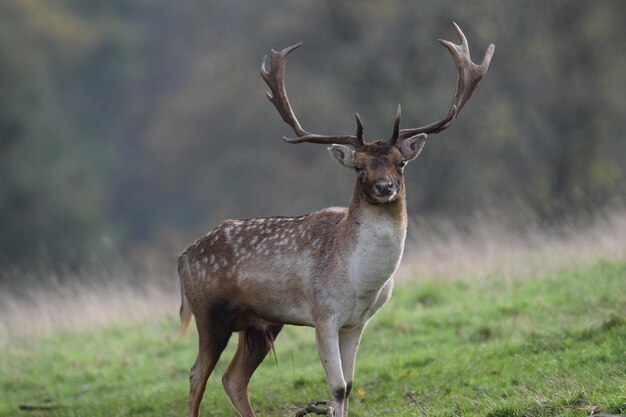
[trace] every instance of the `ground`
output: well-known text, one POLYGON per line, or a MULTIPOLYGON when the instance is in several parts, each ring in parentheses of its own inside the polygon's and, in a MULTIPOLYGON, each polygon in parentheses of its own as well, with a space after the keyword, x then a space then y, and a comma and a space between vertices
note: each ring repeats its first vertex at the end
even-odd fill
MULTIPOLYGON (((597 412, 626 414, 626 262, 599 262, 590 267, 521 279, 492 276, 478 279, 438 280, 434 279, 406 280, 396 288, 389 304, 372 320, 366 330, 359 355, 351 405, 351 417, 388 416, 585 416, 597 412)), ((196 354, 195 330, 177 340, 178 320, 174 314, 137 323, 60 333, 11 342, 0 349, 0 416, 184 416, 189 369, 196 354)), ((328 397, 323 372, 314 347, 312 329, 290 327, 276 341, 276 357, 267 358, 253 379, 250 389, 252 403, 259 416, 293 416, 299 405, 328 397)), ((203 403, 202 416, 236 416, 219 382, 233 350, 232 342, 210 379, 203 403)))

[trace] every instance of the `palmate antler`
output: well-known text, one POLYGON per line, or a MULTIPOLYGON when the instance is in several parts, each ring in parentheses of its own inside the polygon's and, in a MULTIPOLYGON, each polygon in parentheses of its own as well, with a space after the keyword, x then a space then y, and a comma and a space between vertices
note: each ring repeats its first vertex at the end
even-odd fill
POLYGON ((344 144, 353 146, 356 150, 364 146, 363 137, 363 128, 361 120, 358 113, 355 115, 357 124, 357 135, 330 136, 314 134, 306 131, 302 128, 295 115, 292 109, 286 92, 284 80, 286 60, 288 54, 303 44, 299 43, 283 49, 279 52, 272 49, 270 59, 270 68, 269 73, 265 67, 267 56, 264 57, 261 67, 261 75, 269 87, 271 92, 265 93, 267 97, 274 105, 284 121, 293 128, 297 138, 283 138, 290 143, 298 143, 305 142, 325 144, 344 144))
POLYGON ((441 120, 422 127, 405 129, 399 130, 400 110, 399 105, 394 126, 394 132, 389 140, 394 144, 399 140, 403 140, 421 133, 432 134, 441 132, 451 125, 464 105, 469 99, 477 86, 486 73, 490 64, 495 48, 495 44, 490 44, 480 65, 474 64, 471 59, 467 39, 457 24, 452 22, 461 42, 460 46, 449 41, 441 39, 436 40, 449 50, 455 62, 457 73, 457 83, 455 93, 448 114, 441 120))
MULTIPOLYGON (((421 133, 432 134, 441 132, 451 125, 464 105, 468 101, 476 87, 487 71, 495 49, 494 45, 490 44, 480 65, 474 64, 471 59, 467 39, 457 24, 453 22, 454 27, 461 41, 460 45, 454 44, 446 40, 436 40, 449 50, 455 62, 457 73, 457 83, 454 97, 447 115, 442 120, 420 127, 399 130, 401 110, 399 105, 394 123, 394 130, 389 141, 393 144, 421 133)), ((293 128, 297 138, 283 138, 290 143, 300 143, 304 142, 326 144, 344 144, 359 149, 366 145, 363 139, 363 126, 358 113, 355 115, 357 124, 357 135, 328 136, 311 133, 304 130, 298 121, 292 109, 287 96, 284 80, 285 68, 287 55, 303 44, 299 43, 279 51, 271 50, 270 63, 270 71, 266 70, 265 66, 267 55, 263 60, 261 67, 261 74, 271 91, 267 93, 267 97, 274 105, 284 121, 293 128)))

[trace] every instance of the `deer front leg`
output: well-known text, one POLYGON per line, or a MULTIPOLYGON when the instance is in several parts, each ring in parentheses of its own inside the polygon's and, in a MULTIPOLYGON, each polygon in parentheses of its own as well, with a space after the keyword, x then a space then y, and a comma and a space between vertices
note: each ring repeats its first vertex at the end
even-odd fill
POLYGON ((339 343, 343 375, 346 382, 346 394, 343 407, 345 417, 348 417, 348 406, 349 398, 353 383, 356 357, 359 344, 364 327, 360 326, 358 327, 341 329, 339 333, 339 343))
POLYGON ((343 408, 347 392, 347 387, 343 374, 339 344, 339 332, 334 323, 324 323, 316 327, 316 343, 319 356, 325 371, 327 380, 332 396, 332 407, 333 411, 331 415, 334 417, 345 417, 343 408))

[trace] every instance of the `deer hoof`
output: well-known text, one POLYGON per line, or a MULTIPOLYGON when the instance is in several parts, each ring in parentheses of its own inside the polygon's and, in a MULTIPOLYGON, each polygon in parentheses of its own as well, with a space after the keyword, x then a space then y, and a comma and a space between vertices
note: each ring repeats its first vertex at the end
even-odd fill
POLYGON ((332 406, 325 408, 317 407, 320 405, 325 405, 329 403, 323 399, 319 401, 314 401, 310 403, 305 407, 297 411, 295 417, 303 417, 310 414, 323 415, 330 416, 332 417, 334 414, 334 410, 332 406))

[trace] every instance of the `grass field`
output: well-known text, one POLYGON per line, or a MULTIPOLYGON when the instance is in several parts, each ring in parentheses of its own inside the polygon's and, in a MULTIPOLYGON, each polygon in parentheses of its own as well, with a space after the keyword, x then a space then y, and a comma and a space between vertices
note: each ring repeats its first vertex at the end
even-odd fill
MULTIPOLYGON (((369 324, 360 350, 350 416, 585 416, 597 412, 626 413, 626 262, 598 262, 591 266, 520 279, 500 277, 444 281, 428 278, 400 283, 388 305, 369 324)), ((178 320, 172 315, 166 318, 144 320, 139 323, 52 334, 10 343, 0 349, 0 416, 184 416, 189 371, 196 354, 195 331, 177 341, 178 320)), ((259 416, 292 416, 300 405, 328 397, 323 371, 314 348, 312 329, 288 327, 276 341, 276 357, 266 359, 251 382, 251 400, 259 416)), ((233 349, 232 342, 208 383, 201 414, 205 416, 235 416, 219 381, 233 349)))

